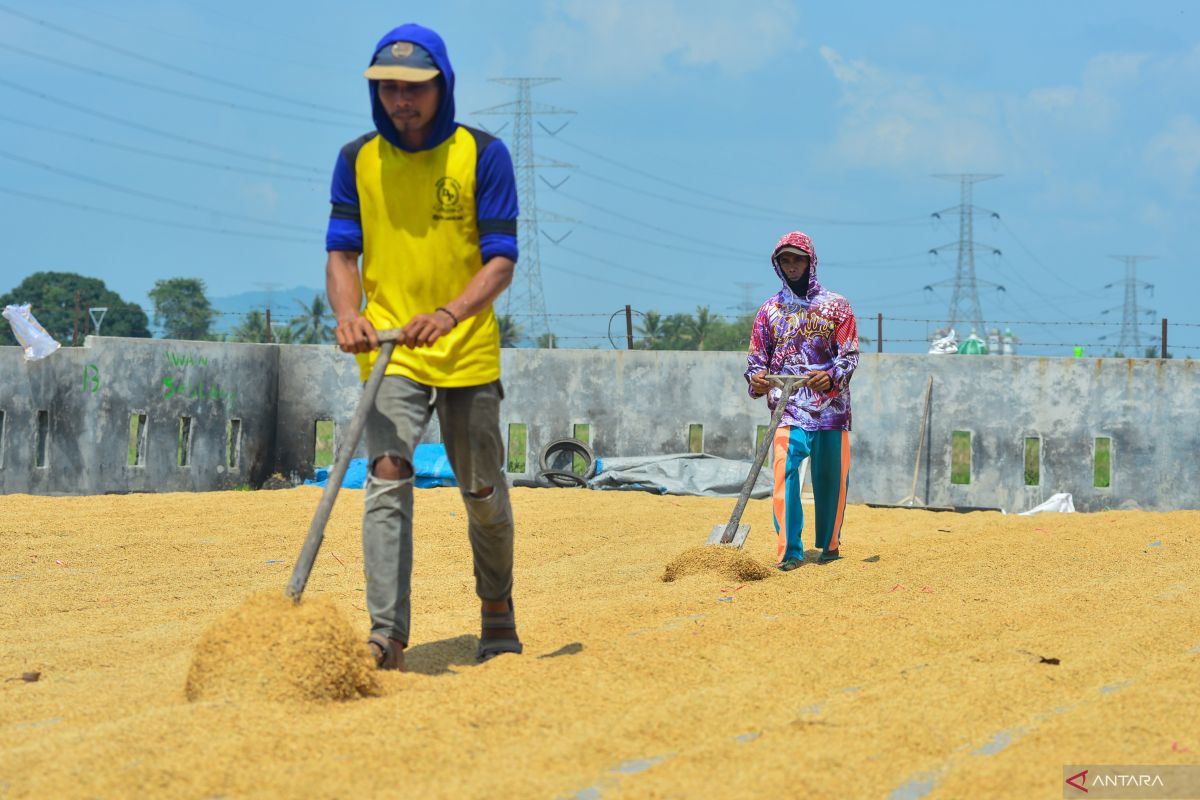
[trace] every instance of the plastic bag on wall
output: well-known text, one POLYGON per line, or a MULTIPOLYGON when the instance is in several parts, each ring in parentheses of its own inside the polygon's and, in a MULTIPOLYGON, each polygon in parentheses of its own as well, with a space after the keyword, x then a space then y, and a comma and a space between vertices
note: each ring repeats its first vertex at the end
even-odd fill
POLYGON ((956 333, 952 327, 946 336, 941 338, 935 339, 931 344, 928 352, 931 354, 958 354, 958 347, 956 333))
POLYGON ((62 346, 49 335, 32 314, 30 304, 22 305, 7 305, 2 312, 3 317, 8 320, 15 336, 24 350, 25 360, 36 360, 48 357, 62 346))
POLYGON ((1056 493, 1044 502, 1024 512, 1022 512, 1018 515, 1032 515, 1049 512, 1068 513, 1074 513, 1073 496, 1069 493, 1056 493))

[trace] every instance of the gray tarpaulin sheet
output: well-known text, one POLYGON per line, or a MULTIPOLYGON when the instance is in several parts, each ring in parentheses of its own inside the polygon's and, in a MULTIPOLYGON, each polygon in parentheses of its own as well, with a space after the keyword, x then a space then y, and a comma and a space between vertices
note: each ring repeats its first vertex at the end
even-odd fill
MULTIPOLYGON (((589 482, 589 487, 595 489, 638 489, 673 495, 738 496, 751 467, 751 462, 725 459, 705 454, 681 454, 657 456, 603 458, 597 459, 597 474, 589 482)), ((770 497, 772 489, 771 471, 768 466, 760 472, 751 496, 757 499, 770 497)))

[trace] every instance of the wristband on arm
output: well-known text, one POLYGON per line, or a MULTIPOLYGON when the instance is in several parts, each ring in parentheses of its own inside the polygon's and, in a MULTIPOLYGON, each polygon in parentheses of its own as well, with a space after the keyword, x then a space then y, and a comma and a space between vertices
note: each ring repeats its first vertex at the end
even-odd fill
POLYGON ((445 307, 440 306, 435 310, 443 312, 449 316, 453 320, 455 328, 459 323, 459 319, 455 314, 445 307))

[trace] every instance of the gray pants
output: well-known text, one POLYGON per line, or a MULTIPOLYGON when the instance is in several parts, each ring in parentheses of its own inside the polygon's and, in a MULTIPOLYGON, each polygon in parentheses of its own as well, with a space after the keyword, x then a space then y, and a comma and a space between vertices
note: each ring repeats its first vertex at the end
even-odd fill
POLYGON ((366 435, 370 469, 365 486, 365 509, 362 528, 367 604, 373 631, 408 644, 411 610, 410 600, 412 565, 413 477, 397 480, 382 480, 373 474, 377 459, 390 455, 412 466, 414 448, 436 408, 447 455, 461 490, 468 517, 468 530, 473 556, 477 595, 488 602, 509 599, 512 589, 513 547, 513 523, 508 486, 503 464, 505 453, 499 425, 499 408, 503 393, 499 382, 466 388, 434 388, 400 376, 385 376, 367 420, 366 435), (491 487, 491 494, 480 499, 472 494, 491 487))

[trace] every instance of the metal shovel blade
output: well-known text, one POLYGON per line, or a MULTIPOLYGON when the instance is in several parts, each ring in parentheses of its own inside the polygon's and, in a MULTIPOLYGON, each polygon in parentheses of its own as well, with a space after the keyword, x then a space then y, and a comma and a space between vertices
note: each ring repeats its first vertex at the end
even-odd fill
POLYGON ((722 541, 728 524, 715 524, 712 529, 709 537, 707 541, 707 545, 712 545, 727 544, 736 548, 741 549, 744 545, 750 531, 750 524, 738 524, 731 541, 727 542, 722 541))

